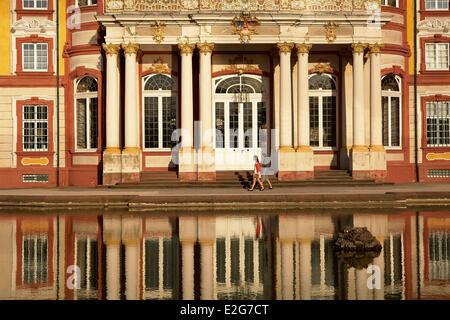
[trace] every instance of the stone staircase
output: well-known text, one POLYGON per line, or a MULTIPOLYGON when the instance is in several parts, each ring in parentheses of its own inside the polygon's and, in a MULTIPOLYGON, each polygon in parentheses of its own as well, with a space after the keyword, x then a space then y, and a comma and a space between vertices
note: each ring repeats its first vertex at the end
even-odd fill
MULTIPOLYGON (((220 171, 216 173, 216 181, 198 181, 184 182, 178 181, 178 177, 177 172, 173 171, 163 172, 147 172, 141 173, 141 181, 137 184, 118 184, 112 188, 147 188, 151 189, 170 188, 195 187, 222 188, 249 188, 252 177, 252 171, 242 171, 220 171)), ((313 180, 303 181, 279 181, 275 176, 269 177, 275 189, 278 187, 325 186, 361 186, 387 184, 385 183, 378 183, 373 180, 353 180, 350 174, 347 170, 329 170, 325 171, 315 171, 315 175, 313 180)))

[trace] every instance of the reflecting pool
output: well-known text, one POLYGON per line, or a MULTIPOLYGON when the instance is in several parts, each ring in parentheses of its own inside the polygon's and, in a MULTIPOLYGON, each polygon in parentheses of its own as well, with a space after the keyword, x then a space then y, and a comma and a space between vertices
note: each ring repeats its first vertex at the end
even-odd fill
POLYGON ((450 212, 436 211, 419 212, 409 211, 356 212, 352 211, 309 212, 279 211, 171 213, 104 211, 87 210, 83 211, 0 212, 0 299, 284 299, 450 299, 450 212), (352 265, 335 254, 334 244, 337 234, 347 227, 365 227, 383 244, 381 253, 360 264, 352 265))

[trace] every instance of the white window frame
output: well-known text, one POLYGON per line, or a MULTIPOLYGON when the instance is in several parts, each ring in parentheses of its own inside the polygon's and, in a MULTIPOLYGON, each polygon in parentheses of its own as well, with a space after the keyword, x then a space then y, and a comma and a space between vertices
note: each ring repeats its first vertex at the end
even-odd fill
POLYGON ((49 46, 47 42, 33 43, 28 42, 26 43, 22 43, 22 71, 25 72, 48 72, 50 60, 49 62, 49 46), (44 45, 46 46, 47 60, 47 65, 45 69, 38 69, 37 66, 37 45, 44 45), (34 68, 30 69, 27 69, 25 65, 25 45, 33 45, 33 54, 34 58, 33 62, 34 68))
MULTIPOLYGON (((76 92, 79 82, 85 77, 82 77, 75 80, 74 87, 75 91, 74 98, 74 124, 75 152, 96 152, 98 149, 98 131, 97 134, 97 148, 92 148, 90 138, 91 128, 90 124, 91 120, 90 113, 91 115, 91 99, 97 98, 97 121, 99 120, 98 113, 98 107, 99 103, 98 96, 98 92, 92 92, 78 93, 76 92), (77 142, 78 142, 77 131, 78 133, 77 126, 78 126, 77 121, 77 111, 78 105, 77 100, 86 98, 86 126, 87 148, 79 148, 77 142)), ((87 76, 92 78, 96 81, 98 87, 98 81, 95 77, 87 76)))
MULTIPOLYGON (((399 87, 399 91, 382 90, 382 97, 388 97, 388 135, 389 145, 384 147, 388 150, 402 150, 402 85, 401 78, 395 75, 395 79, 399 87), (399 98, 399 146, 392 146, 392 135, 391 118, 392 98, 399 98)), ((384 77, 389 76, 388 74, 384 77)))
POLYGON ((447 8, 438 8, 438 6, 439 0, 424 0, 425 2, 424 4, 426 12, 427 11, 445 11, 449 10, 449 0, 446 1, 447 5, 447 8), (427 5, 428 1, 433 1, 434 5, 435 6, 431 8, 427 8, 427 5))
MULTIPOLYGON (((433 104, 436 108, 439 102, 444 102, 448 104, 450 103, 450 101, 448 100, 444 100, 442 101, 427 101, 425 104, 425 121, 424 125, 425 135, 426 146, 430 148, 446 148, 450 147, 450 144, 428 144, 428 139, 427 120, 429 119, 427 111, 428 104, 433 104)), ((432 117, 432 119, 441 119, 438 117, 432 117)), ((450 115, 448 115, 449 120, 450 122, 450 115)), ((437 132, 439 133, 442 132, 438 130, 437 132)), ((439 125, 440 124, 436 125, 439 126, 439 125)))
MULTIPOLYGON (((319 101, 318 109, 319 125, 319 146, 311 146, 312 150, 325 151, 337 151, 339 143, 338 137, 339 127, 339 111, 338 113, 339 104, 337 92, 338 92, 338 85, 336 77, 331 74, 326 73, 322 74, 329 77, 335 83, 336 90, 321 89, 315 90, 309 89, 309 80, 318 73, 311 73, 308 78, 308 108, 310 108, 309 97, 318 97, 319 101), (336 97, 336 105, 335 109, 336 115, 336 129, 335 133, 336 137, 336 146, 332 147, 323 147, 323 97, 336 97)), ((310 120, 308 118, 308 123, 310 120)))
POLYGON ((49 150, 50 140, 51 136, 49 130, 50 130, 49 107, 48 105, 44 105, 38 104, 37 105, 31 104, 22 105, 22 151, 27 152, 46 152, 49 150), (37 148, 37 143, 38 145, 37 138, 37 123, 47 123, 47 148, 37 148), (25 123, 35 123, 34 132, 34 142, 35 148, 29 149, 31 148, 25 148, 25 123), (45 107, 47 110, 47 119, 37 119, 36 115, 38 107, 45 107), (35 109, 34 111, 35 119, 25 119, 25 107, 31 107, 35 109))
POLYGON ((79 2, 79 0, 76 0, 76 6, 79 7, 83 8, 84 7, 96 6, 98 4, 98 0, 97 1, 97 2, 93 4, 92 1, 94 0, 88 0, 88 4, 86 5, 81 5, 80 7, 79 2))
POLYGON ((176 117, 178 122, 178 98, 176 80, 173 76, 168 74, 163 74, 175 81, 172 90, 145 90, 145 85, 148 80, 152 77, 158 74, 151 74, 153 75, 145 76, 142 80, 142 89, 143 87, 142 96, 142 144, 144 152, 164 152, 171 151, 171 148, 163 148, 163 98, 166 97, 175 98, 176 110, 176 117), (158 148, 145 148, 145 98, 147 97, 158 98, 158 148))
POLYGON ((381 3, 382 6, 392 7, 395 8, 399 8, 399 0, 395 0, 396 2, 395 6, 392 6, 388 4, 389 0, 382 0, 381 3))
POLYGON ((434 43, 425 43, 425 53, 424 51, 425 59, 425 66, 426 70, 431 71, 445 71, 450 70, 450 43, 442 42, 438 42, 434 43), (443 44, 447 45, 447 67, 445 68, 438 68, 439 63, 438 46, 443 44), (428 61, 429 59, 427 55, 428 50, 427 49, 428 46, 433 46, 434 48, 435 60, 434 62, 436 66, 436 68, 429 68, 428 65, 428 61))
POLYGON ((44 8, 38 8, 37 5, 37 0, 27 0, 29 1, 33 1, 33 7, 25 7, 25 0, 22 0, 22 9, 25 10, 48 10, 49 6, 49 1, 53 1, 51 0, 47 0, 47 6, 44 8))
MULTIPOLYGON (((86 288, 74 289, 74 296, 75 300, 77 300, 81 297, 79 296, 92 298, 97 296, 98 290, 90 287, 91 269, 91 243, 96 241, 99 246, 97 236, 89 234, 85 235, 81 235, 77 234, 75 235, 74 252, 74 264, 78 267, 77 255, 78 257, 78 240, 86 240, 86 268, 85 272, 86 288)), ((80 270, 82 274, 83 270, 80 270)))

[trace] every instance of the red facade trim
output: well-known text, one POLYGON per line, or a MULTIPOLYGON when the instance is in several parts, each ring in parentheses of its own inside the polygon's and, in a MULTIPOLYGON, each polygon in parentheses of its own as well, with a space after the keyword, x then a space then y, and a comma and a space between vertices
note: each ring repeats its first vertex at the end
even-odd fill
POLYGON ((53 4, 54 0, 49 0, 48 3, 48 8, 46 9, 31 9, 23 8, 23 0, 16 0, 16 6, 17 20, 19 20, 23 18, 24 17, 34 17, 38 16, 45 17, 49 20, 53 20, 53 15, 54 11, 53 4))
POLYGON ((37 35, 33 35, 29 37, 17 38, 16 41, 17 58, 16 71, 16 75, 22 75, 35 76, 39 80, 44 76, 54 75, 54 69, 53 71, 54 66, 53 59, 53 39, 49 38, 40 37, 37 35), (48 54, 47 65, 48 63, 47 71, 41 72, 43 71, 24 71, 22 63, 23 57, 22 45, 25 43, 47 43, 48 47, 48 54))

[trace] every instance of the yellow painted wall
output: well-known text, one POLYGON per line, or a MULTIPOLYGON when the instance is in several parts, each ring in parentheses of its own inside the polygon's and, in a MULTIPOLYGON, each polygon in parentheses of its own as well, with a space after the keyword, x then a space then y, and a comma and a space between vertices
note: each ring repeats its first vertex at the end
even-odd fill
POLYGON ((60 74, 64 76, 64 60, 62 56, 64 48, 64 46, 66 42, 66 37, 67 33, 66 26, 67 21, 66 17, 67 5, 67 0, 59 0, 60 4, 59 5, 59 45, 60 53, 59 51, 60 63, 60 74))
POLYGON ((409 46, 411 50, 411 55, 409 59, 409 74, 413 75, 414 73, 414 50, 415 52, 414 43, 414 1, 416 0, 412 1, 408 0, 407 2, 406 0, 407 8, 407 39, 409 46))
POLYGON ((2 1, 0 8, 0 50, 1 56, 0 71, 0 75, 10 75, 10 59, 11 61, 10 52, 10 1, 2 1))

